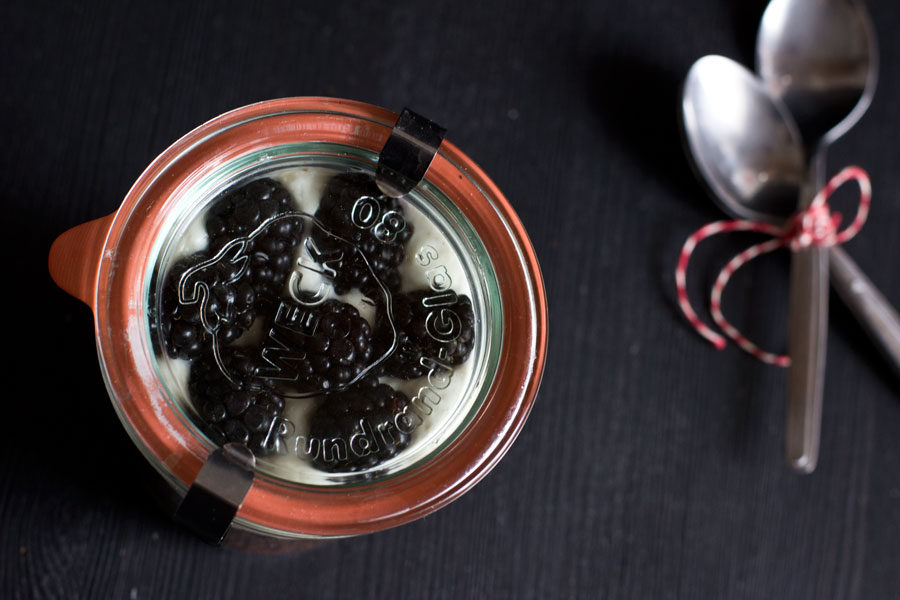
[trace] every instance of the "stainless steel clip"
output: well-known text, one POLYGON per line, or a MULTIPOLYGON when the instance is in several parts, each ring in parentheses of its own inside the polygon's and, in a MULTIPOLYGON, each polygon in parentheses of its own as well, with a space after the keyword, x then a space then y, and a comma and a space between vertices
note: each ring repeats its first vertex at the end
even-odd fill
POLYGON ((406 108, 404 108, 380 154, 376 172, 376 182, 382 193, 394 197, 400 197, 410 192, 423 178, 439 148, 446 133, 446 129, 406 108))
POLYGON ((175 515, 176 520, 190 529, 205 541, 217 545, 221 543, 230 528, 233 519, 253 483, 254 455, 245 445, 229 443, 211 453, 201 469, 180 505, 175 515))

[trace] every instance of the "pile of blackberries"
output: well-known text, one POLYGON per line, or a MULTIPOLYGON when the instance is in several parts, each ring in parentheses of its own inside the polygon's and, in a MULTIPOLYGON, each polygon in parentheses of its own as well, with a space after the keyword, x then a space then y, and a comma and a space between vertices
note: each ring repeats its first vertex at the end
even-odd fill
POLYGON ((215 443, 241 442, 261 456, 278 450, 284 434, 280 427, 287 395, 317 395, 309 421, 308 438, 319 444, 312 460, 315 467, 331 472, 365 471, 387 460, 409 445, 411 428, 404 427, 409 398, 378 379, 383 376, 410 380, 428 374, 431 362, 456 366, 467 359, 473 347, 475 321, 470 299, 447 291, 437 296, 430 289, 402 293, 399 270, 412 232, 398 200, 381 194, 370 175, 354 173, 336 175, 328 184, 315 216, 318 226, 309 226, 296 210, 290 192, 274 179, 259 179, 220 195, 210 206, 204 223, 210 240, 208 249, 177 261, 161 285, 158 327, 168 355, 191 360, 189 394, 205 431, 215 443), (377 310, 374 329, 352 305, 332 299, 314 306, 296 305, 286 292, 304 232, 329 261, 322 271, 333 272, 333 289, 338 296, 356 289, 374 300, 377 310), (378 280, 391 293, 393 320, 387 318, 387 303, 378 280), (253 326, 255 334, 244 336, 253 326))

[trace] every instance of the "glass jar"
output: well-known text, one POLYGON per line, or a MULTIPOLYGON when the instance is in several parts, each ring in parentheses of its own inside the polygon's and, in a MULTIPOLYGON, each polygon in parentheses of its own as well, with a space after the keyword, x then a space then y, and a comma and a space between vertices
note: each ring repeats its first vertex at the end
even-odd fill
POLYGON ((55 282, 93 308, 100 364, 114 407, 135 444, 178 495, 186 495, 212 453, 225 444, 250 449, 252 480, 232 522, 237 529, 282 538, 332 537, 366 533, 406 523, 444 506, 480 480, 507 450, 526 420, 539 385, 546 348, 546 300, 536 256, 519 221, 500 191, 468 157, 444 140, 425 176, 410 193, 397 199, 384 195, 375 184, 376 164, 398 116, 388 111, 352 101, 320 98, 290 98, 251 105, 222 115, 192 131, 161 154, 138 179, 115 214, 66 231, 51 248, 50 269, 55 282))

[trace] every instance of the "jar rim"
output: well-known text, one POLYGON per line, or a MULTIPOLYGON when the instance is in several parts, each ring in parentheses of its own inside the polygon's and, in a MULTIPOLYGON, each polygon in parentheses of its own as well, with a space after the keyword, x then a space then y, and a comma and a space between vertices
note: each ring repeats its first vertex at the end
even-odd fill
MULTIPOLYGON (((461 210, 489 250, 497 274, 503 313, 501 354, 497 372, 480 409, 467 426, 433 461, 400 476, 350 489, 289 488, 269 478, 257 477, 234 522, 243 528, 281 537, 340 536, 365 533, 400 525, 438 509, 468 490, 494 466, 521 430, 539 387, 546 350, 546 298, 538 263, 524 229, 502 193, 471 159, 445 140, 427 175, 461 210)), ((97 341, 103 373, 113 404, 133 440, 149 460, 177 489, 185 490, 200 469, 210 449, 192 435, 164 399, 158 378, 143 358, 152 354, 143 331, 143 304, 147 262, 152 259, 157 234, 180 188, 193 184, 205 168, 284 140, 323 141, 355 146, 378 153, 398 116, 381 108, 357 102, 327 98, 287 98, 253 104, 218 116, 182 137, 150 164, 128 193, 112 222, 99 263, 94 307, 97 341)))

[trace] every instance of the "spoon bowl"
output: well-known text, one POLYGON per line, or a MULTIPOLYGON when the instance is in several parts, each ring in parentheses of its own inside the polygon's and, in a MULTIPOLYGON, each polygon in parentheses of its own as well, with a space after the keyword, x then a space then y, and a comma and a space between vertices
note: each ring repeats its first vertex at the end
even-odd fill
POLYGON ((739 63, 722 56, 710 55, 697 60, 689 71, 684 84, 682 104, 682 129, 692 162, 701 180, 707 184, 714 200, 724 212, 736 218, 779 223, 795 211, 798 195, 806 176, 806 161, 802 138, 785 105, 770 94, 762 82, 739 63))
POLYGON ((870 17, 861 3, 855 0, 772 0, 763 15, 757 39, 757 71, 769 90, 783 101, 793 116, 808 147, 827 146, 851 128, 868 108, 874 94, 878 72, 878 55, 876 38, 870 17))

